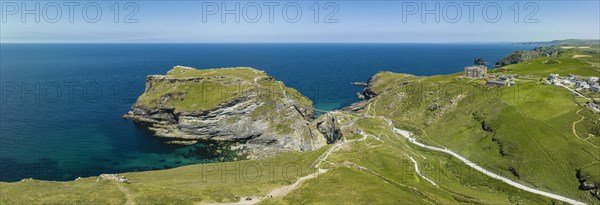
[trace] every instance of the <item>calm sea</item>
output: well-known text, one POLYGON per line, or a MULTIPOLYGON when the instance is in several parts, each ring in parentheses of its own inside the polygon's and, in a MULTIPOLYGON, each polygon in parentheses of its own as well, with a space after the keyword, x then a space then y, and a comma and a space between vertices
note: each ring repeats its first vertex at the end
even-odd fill
POLYGON ((355 94, 363 88, 350 85, 354 81, 364 81, 379 71, 391 71, 422 75, 448 74, 461 71, 465 65, 471 65, 474 57, 480 56, 493 63, 517 49, 529 49, 533 47, 505 44, 0 44, 0 97, 0 181, 16 181, 26 178, 53 180, 68 180, 107 173, 162 169, 198 163, 206 163, 221 160, 230 160, 234 156, 214 153, 219 145, 208 142, 186 147, 163 144, 164 140, 153 136, 145 129, 121 117, 131 106, 144 89, 146 74, 164 74, 176 64, 200 68, 248 66, 267 71, 270 75, 303 93, 314 101, 317 108, 325 110, 340 108, 357 101, 355 94))

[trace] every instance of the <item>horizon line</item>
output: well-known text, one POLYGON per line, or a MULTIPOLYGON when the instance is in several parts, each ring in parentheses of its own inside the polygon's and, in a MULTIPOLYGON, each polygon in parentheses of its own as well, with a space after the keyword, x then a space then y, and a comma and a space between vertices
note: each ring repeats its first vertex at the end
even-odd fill
POLYGON ((496 44, 503 44, 526 43, 540 43, 546 41, 473 41, 469 42, 465 41, 457 41, 455 42, 0 42, 0 44, 487 44, 491 43, 496 44))
POLYGON ((378 42, 359 41, 337 42, 315 41, 305 41, 273 42, 266 41, 248 42, 235 41, 229 42, 224 41, 218 42, 167 42, 169 41, 161 42, 123 42, 117 41, 95 42, 33 42, 29 41, 3 42, 0 39, 0 44, 505 44, 528 43, 545 43, 553 41, 576 40, 583 40, 600 41, 600 39, 584 38, 566 38, 564 39, 540 40, 514 41, 438 41, 392 41, 384 42, 386 41, 378 42))

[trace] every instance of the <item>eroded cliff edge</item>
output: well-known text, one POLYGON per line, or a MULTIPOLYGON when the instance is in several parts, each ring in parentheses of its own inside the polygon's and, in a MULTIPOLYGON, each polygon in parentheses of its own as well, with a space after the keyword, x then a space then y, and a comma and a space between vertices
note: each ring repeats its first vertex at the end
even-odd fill
POLYGON ((145 124, 156 136, 161 137, 173 138, 173 142, 181 144, 192 144, 197 140, 210 140, 239 142, 248 159, 262 158, 283 152, 294 151, 308 151, 317 149, 336 140, 332 138, 337 129, 329 123, 321 123, 329 119, 325 116, 318 120, 314 120, 314 109, 311 101, 296 90, 285 86, 282 82, 276 80, 262 71, 245 67, 210 69, 204 69, 200 70, 176 65, 167 75, 151 75, 147 77, 145 92, 141 95, 128 113, 123 117, 145 124))

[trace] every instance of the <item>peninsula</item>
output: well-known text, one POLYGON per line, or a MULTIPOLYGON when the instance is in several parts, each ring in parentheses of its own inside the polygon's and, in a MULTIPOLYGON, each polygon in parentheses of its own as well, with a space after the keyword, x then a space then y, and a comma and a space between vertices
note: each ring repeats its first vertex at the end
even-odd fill
POLYGON ((141 95, 128 113, 124 117, 145 124, 157 136, 161 137, 172 138, 174 143, 186 145, 194 144, 198 140, 212 140, 236 142, 240 146, 232 148, 240 151, 248 159, 264 158, 278 153, 292 151, 308 151, 315 150, 329 143, 333 143, 340 137, 335 134, 336 130, 327 127, 328 123, 323 123, 324 119, 316 122, 312 101, 292 88, 287 87, 281 82, 269 76, 265 72, 245 67, 197 70, 193 68, 181 66, 176 66, 165 75, 151 75, 147 77, 145 92, 141 95))

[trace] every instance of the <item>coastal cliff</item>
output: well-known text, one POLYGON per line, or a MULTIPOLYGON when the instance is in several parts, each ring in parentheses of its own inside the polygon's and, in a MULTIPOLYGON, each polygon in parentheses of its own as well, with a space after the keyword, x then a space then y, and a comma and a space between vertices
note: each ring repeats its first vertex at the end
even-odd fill
POLYGON ((493 65, 497 68, 509 65, 515 64, 529 60, 538 58, 543 57, 558 57, 561 53, 561 49, 557 47, 548 46, 550 47, 538 47, 531 50, 518 50, 513 52, 509 55, 501 59, 493 65))
POLYGON ((317 149, 328 143, 335 142, 330 126, 319 126, 324 119, 315 120, 312 102, 307 98, 294 89, 287 87, 282 83, 269 76, 265 72, 245 67, 197 70, 189 67, 176 66, 165 75, 151 75, 147 77, 145 91, 124 117, 144 124, 159 137, 173 138, 173 142, 180 144, 193 144, 197 140, 209 140, 239 142, 240 146, 235 148, 243 151, 249 159, 263 158, 279 153, 291 151, 308 151, 317 149))

